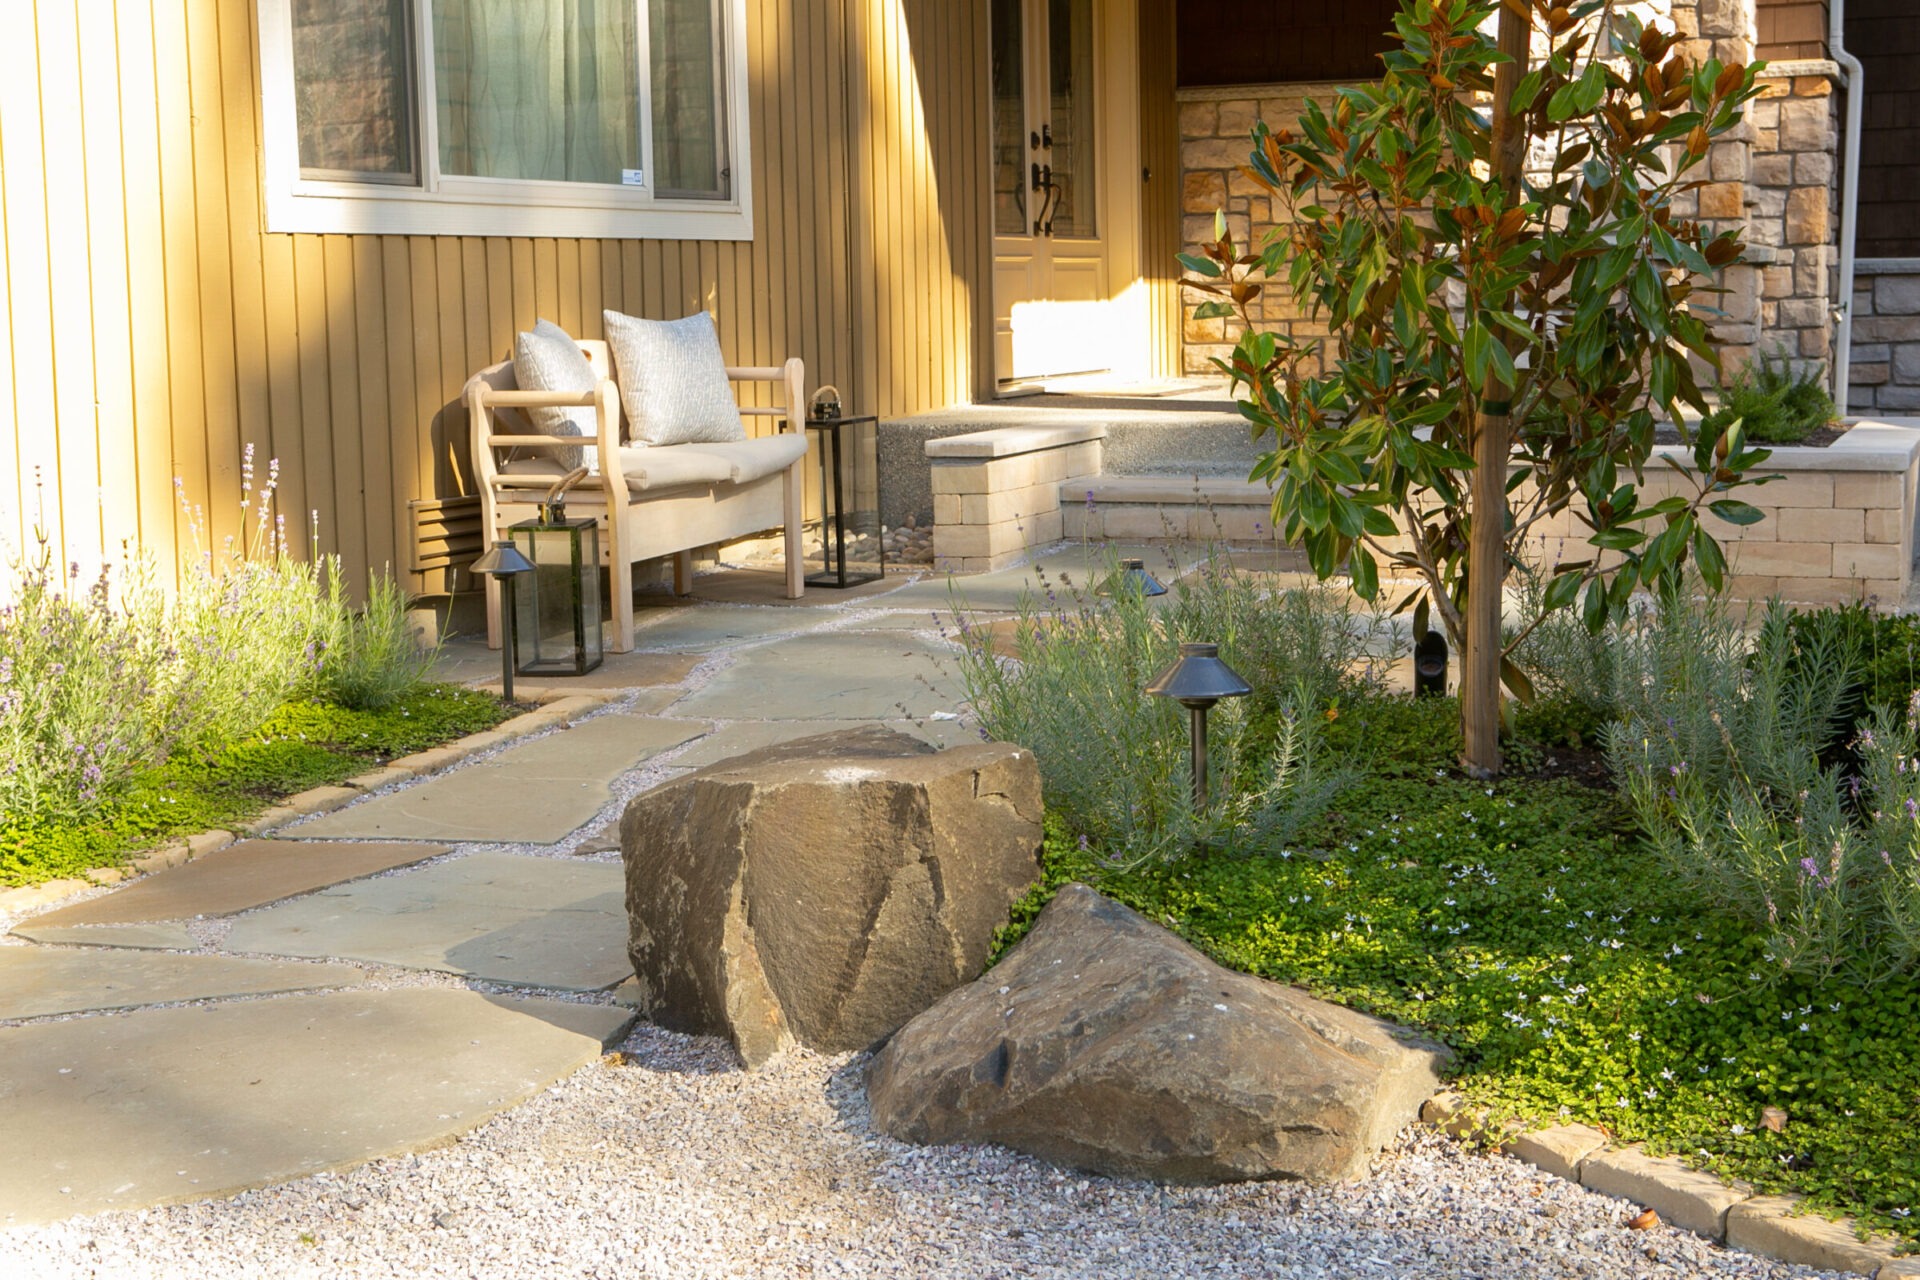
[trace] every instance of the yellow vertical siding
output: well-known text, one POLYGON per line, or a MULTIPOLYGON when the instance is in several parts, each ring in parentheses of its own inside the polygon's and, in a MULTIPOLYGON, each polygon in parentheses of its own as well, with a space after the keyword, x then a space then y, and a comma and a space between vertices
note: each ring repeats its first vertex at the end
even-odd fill
POLYGON ((984 216, 986 7, 933 0, 750 0, 748 25, 755 238, 751 243, 285 235, 266 233, 261 217, 258 56, 253 4, 174 0, 26 0, 0 50, 0 401, 13 426, 0 447, 0 544, 20 548, 36 523, 36 476, 44 486, 46 526, 59 560, 117 560, 122 540, 135 540, 166 562, 192 547, 174 490, 203 513, 214 542, 240 533, 241 466, 248 444, 261 474, 277 458, 288 532, 304 547, 309 512, 317 513, 319 547, 342 554, 357 585, 368 570, 406 569, 409 499, 466 492, 465 424, 456 399, 467 373, 509 350, 513 333, 545 315, 584 337, 602 336, 601 308, 665 317, 712 305, 729 358, 752 364, 800 354, 814 384, 833 382, 857 408, 893 416, 968 399, 990 383, 990 303, 984 216))

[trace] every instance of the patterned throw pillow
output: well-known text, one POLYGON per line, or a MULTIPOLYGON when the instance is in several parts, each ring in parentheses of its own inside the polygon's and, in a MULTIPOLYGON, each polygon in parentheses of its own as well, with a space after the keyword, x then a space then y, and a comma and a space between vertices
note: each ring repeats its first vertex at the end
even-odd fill
POLYGON ((633 441, 657 445, 688 443, 723 443, 743 440, 747 437, 729 381, 713 321, 705 311, 668 322, 643 320, 609 310, 604 313, 605 328, 617 371, 621 397, 633 441))
MULTIPOLYGON (((588 392, 594 389, 599 379, 577 342, 557 325, 540 318, 532 331, 517 333, 514 346, 515 379, 520 390, 588 392)), ((595 413, 591 406, 571 407, 537 407, 526 410, 536 430, 557 435, 594 437, 597 429, 595 413)), ((551 453, 568 471, 598 458, 596 452, 576 447, 555 447, 551 453)))

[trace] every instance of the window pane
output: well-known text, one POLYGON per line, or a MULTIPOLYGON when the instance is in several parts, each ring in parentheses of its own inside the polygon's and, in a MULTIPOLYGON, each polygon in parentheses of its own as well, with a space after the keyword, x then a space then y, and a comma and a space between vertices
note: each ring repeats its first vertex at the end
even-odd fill
POLYGON ((1055 202, 1047 217, 1055 237, 1091 237, 1097 234, 1095 219, 1094 42, 1091 0, 1049 0, 1049 46, 1051 69, 1052 170, 1056 189, 1055 202))
POLYGON ((725 134, 715 0, 650 0, 649 9, 655 191, 663 194, 725 197, 731 193, 724 142, 725 134))
POLYGON ((298 148, 303 177, 360 176, 399 182, 415 179, 412 101, 408 86, 407 0, 293 0, 292 16, 298 148))
POLYGON ((993 0, 990 18, 991 49, 993 216, 996 235, 1028 235, 1026 197, 1030 166, 1024 83, 1025 70, 1022 0, 993 0))
POLYGON ((448 174, 513 179, 619 184, 624 170, 640 169, 638 53, 635 0, 434 0, 434 47, 441 172, 448 174))

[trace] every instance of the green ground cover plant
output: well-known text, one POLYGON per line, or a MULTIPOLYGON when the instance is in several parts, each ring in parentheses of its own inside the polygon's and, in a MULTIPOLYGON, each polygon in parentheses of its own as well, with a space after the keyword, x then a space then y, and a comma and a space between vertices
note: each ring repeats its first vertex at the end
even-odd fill
POLYGON ((312 787, 336 784, 397 757, 495 726, 514 712, 492 695, 449 685, 422 683, 379 711, 357 711, 332 703, 304 700, 282 705, 253 735, 215 750, 177 754, 162 765, 137 773, 113 802, 82 817, 10 817, 0 824, 0 887, 14 887, 82 874, 93 868, 122 865, 129 856, 171 838, 222 827, 260 812, 278 799, 312 787))
POLYGON ((110 566, 85 582, 78 566, 55 567, 44 534, 14 565, 17 590, 0 611, 0 885, 32 883, 116 863, 159 838, 235 820, 277 797, 365 770, 367 763, 496 723, 506 713, 494 699, 427 684, 439 645, 417 641, 404 595, 388 576, 375 577, 358 608, 348 598, 338 557, 294 554, 272 505, 279 471, 271 462, 258 488, 250 452, 243 465, 242 533, 215 548, 206 545, 204 512, 181 501, 195 551, 176 573, 162 574, 152 558, 135 553, 117 577, 110 566))
MULTIPOLYGON (((1473 1100, 1534 1125, 1579 1122, 1767 1191, 1804 1193, 1816 1207, 1920 1240, 1920 1044, 1920 972, 1884 962, 1871 972, 1799 961, 1698 852, 1649 835, 1647 816, 1598 769, 1591 782, 1516 773, 1495 781, 1471 780, 1457 766, 1461 722, 1451 699, 1416 700, 1361 683, 1342 686, 1312 722, 1321 771, 1347 779, 1332 799, 1286 831, 1215 842, 1184 840, 1146 858, 1050 804, 1042 883, 1018 908, 1000 946, 1011 946, 1062 883, 1082 880, 1166 925, 1223 964, 1429 1031, 1456 1050, 1457 1086, 1473 1100), (1762 1122, 1773 1108, 1787 1118, 1777 1132, 1762 1122)), ((1598 676, 1537 668, 1543 714, 1515 716, 1510 759, 1523 764, 1594 747, 1621 715, 1654 716, 1702 757, 1700 777, 1753 778, 1762 768, 1751 739, 1774 735, 1781 755, 1806 754, 1822 731, 1823 700, 1786 686, 1847 656, 1767 652, 1793 631, 1782 617, 1757 647, 1721 612, 1637 613, 1641 650, 1615 632, 1591 638, 1574 618, 1565 633, 1536 632, 1544 649, 1574 663, 1589 643, 1613 652, 1598 676), (1575 723, 1576 746, 1527 738, 1537 725, 1575 723), (1677 696, 1700 703, 1700 715, 1671 730, 1663 722, 1677 696)), ((1858 795, 1837 776, 1842 822, 1877 855, 1882 821, 1915 828, 1904 799, 1920 787, 1912 738, 1893 732, 1877 756, 1891 775, 1862 778, 1858 795)), ((1257 714, 1241 730, 1242 761, 1274 749, 1257 714)), ((1786 795, 1768 830, 1784 839, 1807 802, 1786 795)), ((1060 713, 1084 737, 1099 714, 1078 703, 1060 713)), ((1002 678, 1017 686, 1023 668, 1003 661, 1002 678)), ((1178 776, 1153 781, 1178 794, 1178 776)))

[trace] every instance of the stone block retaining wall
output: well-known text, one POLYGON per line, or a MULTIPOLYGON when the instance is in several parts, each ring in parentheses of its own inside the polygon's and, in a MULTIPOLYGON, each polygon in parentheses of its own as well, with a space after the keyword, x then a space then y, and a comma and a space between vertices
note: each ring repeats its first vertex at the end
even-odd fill
MULTIPOLYGON (((1274 541, 1266 486, 1224 476, 1104 476, 1104 429, 1082 426, 993 429, 929 442, 936 505, 935 566, 957 572, 983 572, 1010 564, 1034 548, 1065 537, 1122 541, 1217 541, 1242 544, 1274 541)), ((1754 526, 1736 526, 1707 517, 1728 556, 1734 595, 1751 601, 1777 596, 1800 603, 1903 599, 1912 585, 1920 462, 1920 419, 1858 424, 1830 448, 1776 448, 1765 470, 1779 478, 1743 489, 1738 496, 1766 513, 1754 526)), ((1569 511, 1542 523, 1531 543, 1543 565, 1595 554, 1576 518, 1569 511)), ((1686 460, 1684 451, 1671 446, 1658 449, 1645 477, 1646 501, 1689 490, 1663 459, 1686 460)))

